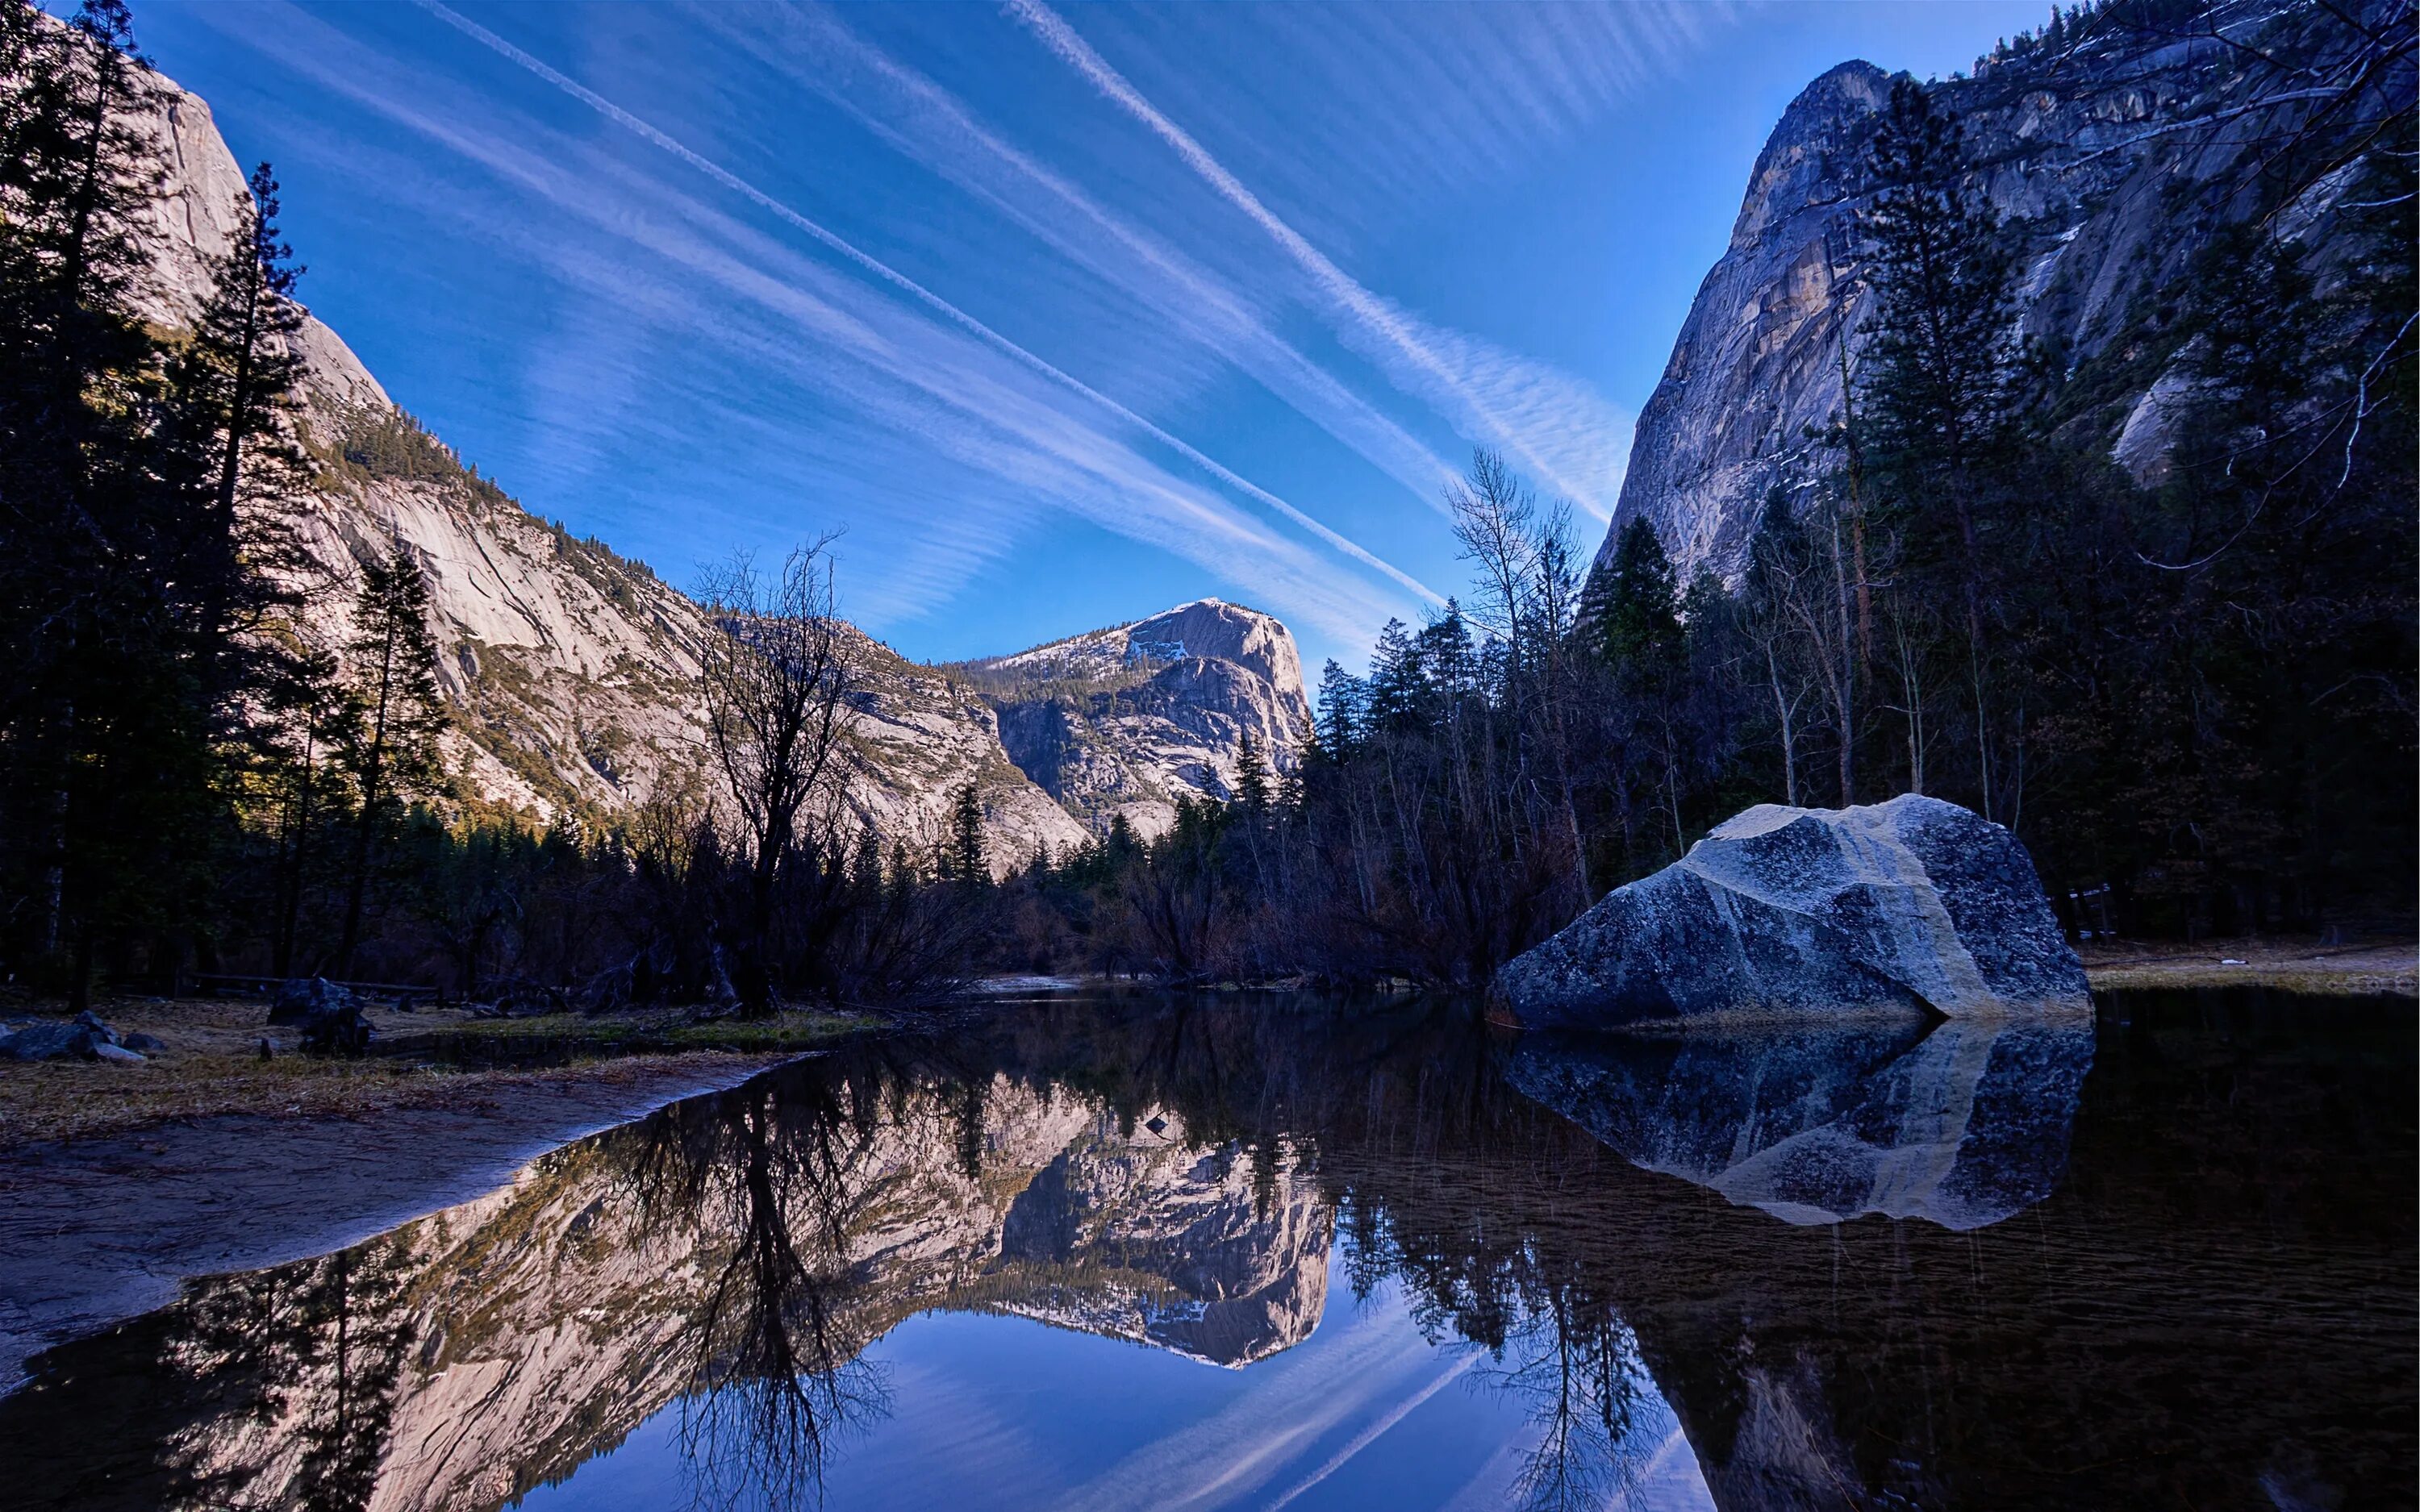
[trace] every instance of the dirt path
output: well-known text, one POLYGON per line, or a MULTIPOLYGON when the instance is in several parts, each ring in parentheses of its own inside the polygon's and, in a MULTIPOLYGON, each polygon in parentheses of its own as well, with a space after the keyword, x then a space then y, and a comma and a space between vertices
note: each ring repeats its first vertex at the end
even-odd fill
POLYGON ((186 1278, 257 1268, 328 1252, 497 1187, 537 1154, 683 1097, 740 1083, 772 1057, 686 1057, 607 1063, 483 1088, 468 1087, 444 1106, 384 1107, 366 1119, 223 1114, 163 1129, 0 1149, 0 1396, 23 1384, 25 1361, 40 1349, 167 1304, 186 1278))

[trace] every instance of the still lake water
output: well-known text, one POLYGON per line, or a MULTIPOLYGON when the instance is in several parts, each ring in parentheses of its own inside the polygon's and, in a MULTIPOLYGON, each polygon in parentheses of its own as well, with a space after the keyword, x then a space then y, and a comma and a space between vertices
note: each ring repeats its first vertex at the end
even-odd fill
POLYGON ((2244 993, 2107 997, 2095 1023, 1994 1027, 1879 1021, 1795 1033, 1560 1041, 1503 1036, 1451 1007, 1136 997, 1023 1003, 940 1038, 860 1043, 564 1149, 502 1190, 324 1258, 194 1284, 178 1304, 39 1358, 33 1383, 0 1402, 0 1503, 11 1506, 634 1509, 823 1505, 833 1509, 2164 1506, 2317 1508, 2411 1504, 2415 1476, 2415 1063, 2412 1005, 2244 993))

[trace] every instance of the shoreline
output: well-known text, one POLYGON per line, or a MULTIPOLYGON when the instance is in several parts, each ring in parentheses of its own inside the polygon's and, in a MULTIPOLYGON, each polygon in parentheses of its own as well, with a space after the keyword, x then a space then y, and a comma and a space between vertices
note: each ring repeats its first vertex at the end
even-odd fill
POLYGON ((2324 945, 2305 940, 2254 941, 2241 940, 2191 945, 2121 940, 2079 947, 2089 985, 2096 991, 2174 990, 2263 988, 2327 996, 2420 996, 2420 953, 2412 943, 2324 945))
POLYGON ((538 1155, 685 1098, 728 1088, 796 1056, 593 1063, 510 1088, 509 1100, 473 1095, 442 1106, 384 1106, 374 1118, 224 1112, 178 1126, 19 1146, 0 1161, 0 1396, 24 1384, 27 1360, 49 1347, 167 1305, 192 1277, 253 1270, 330 1252, 504 1186, 538 1155))
MULTIPOLYGON (((258 1061, 260 1004, 121 999, 99 1010, 116 1028, 176 1037, 145 1066, 58 1062, 0 1063, 0 1396, 24 1384, 26 1363, 46 1347, 118 1323, 172 1302, 186 1280, 321 1255, 504 1185, 539 1154, 685 1098, 729 1088, 768 1069, 883 1026, 874 1018, 795 1014, 762 1025, 702 1024, 694 1047, 667 1045, 686 1017, 631 1015, 610 1021, 477 1019, 464 1013, 376 1014, 394 1053, 364 1061, 320 1061, 287 1051, 258 1061), (492 1041, 503 1065, 437 1068, 412 1060, 414 1051, 492 1041), (511 1057, 531 1052, 564 1063, 516 1069, 511 1057)), ((2083 957, 2095 991, 2261 987, 2325 995, 2416 995, 2413 950, 2406 946, 2236 945, 2229 950, 2113 942, 2083 957)), ((976 998, 970 1011, 997 1010, 1089 984, 1029 980, 976 998)))

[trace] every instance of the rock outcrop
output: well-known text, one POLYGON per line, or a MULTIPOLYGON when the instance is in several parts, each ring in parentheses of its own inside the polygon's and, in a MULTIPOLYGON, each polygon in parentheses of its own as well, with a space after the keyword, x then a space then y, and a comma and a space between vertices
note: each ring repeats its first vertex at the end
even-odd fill
POLYGON ((1640 1166, 1681 1178, 1793 1224, 1830 1224, 1874 1212, 1966 1231, 1999 1222, 2051 1195, 2065 1169, 2083 1082, 2094 1056, 2094 1026, 2081 1014, 2050 1018, 1951 1019, 1938 1023, 1854 1024, 1672 1036, 1528 1037, 1512 1057, 1507 1079, 1640 1166))
POLYGON ((1002 745, 1015 764, 1039 786, 1097 829, 1121 813, 1146 837, 1168 828, 1178 796, 1233 798, 1243 741, 1249 734, 1274 771, 1290 770, 1311 724, 1299 657, 1289 630, 1271 615, 1206 598, 1126 625, 1080 635, 1012 656, 963 663, 954 670, 983 689, 998 711, 1002 745))
POLYGON ((1640 1022, 1918 1010, 1955 1017, 2014 1011, 2087 1011, 2090 999, 2081 965, 2051 911, 2028 856, 2012 833, 1952 803, 1907 794, 1884 804, 1831 810, 1757 805, 1715 828, 1677 863, 1607 895, 1562 932, 1503 967, 1491 993, 1498 1012, 1530 1027, 1603 1027, 1640 1022))
MULTIPOLYGON (((440 679, 454 717, 448 755, 473 798, 545 820, 567 813, 601 816, 707 785, 696 661, 706 626, 695 604, 644 565, 531 514, 402 411, 334 330, 308 318, 298 339, 303 364, 299 436, 318 469, 314 487, 295 503, 307 608, 293 630, 307 642, 333 649, 348 639, 361 561, 398 544, 417 557, 430 582, 440 679)), ((1129 642, 1146 671, 1113 707, 1074 707, 1079 770, 1013 759, 1001 736, 1038 728, 1032 711, 987 698, 966 675, 909 662, 867 636, 857 646, 868 690, 853 716, 850 806, 858 819, 911 846, 939 840, 956 792, 976 785, 998 866, 1081 844, 1118 809, 1146 835, 1167 826, 1175 792, 1224 793, 1245 729, 1287 753, 1309 723, 1297 656, 1284 625, 1266 615, 1204 600, 1118 630, 1096 632, 998 663, 1030 670, 1052 653, 1070 667, 1125 669, 1129 642)), ((147 238, 152 267, 140 295, 147 317, 165 329, 191 325, 208 287, 209 265, 236 228, 245 180, 203 100, 169 86, 156 111, 129 122, 156 144, 162 186, 147 238)))
MULTIPOLYGON (((1970 183, 2002 218, 2015 242, 2019 337, 2055 356, 2071 376, 2099 358, 2124 358, 2103 398, 2072 422, 2146 482, 2163 469, 2184 375, 2173 292, 2223 224, 2264 208, 2238 188, 2316 111, 2340 109, 2314 81, 2364 77, 2364 116, 2412 109, 2412 66, 2338 69, 2367 39, 2330 8, 2236 0, 2184 31, 2101 25, 2081 40, 2012 57, 1929 86, 1936 105, 1961 121, 1974 163, 1970 183)), ((1650 519, 1684 577, 1701 563, 1728 579, 1737 574, 1770 491, 1801 497, 1838 458, 1815 438, 1839 420, 1843 369, 1857 366, 1873 301, 1858 213, 1871 202, 1864 152, 1892 78, 1870 64, 1853 60, 1817 78, 1785 112, 1755 165, 1728 249, 1701 284, 1655 393, 1642 409, 1603 563, 1630 518, 1650 519)), ((2304 248, 2322 296, 2364 253, 2338 233, 2337 207, 2359 176, 2349 165, 2312 185, 2273 223, 2304 248)), ((2411 11, 2397 0, 2350 8, 2372 31, 2409 31, 2411 11)))

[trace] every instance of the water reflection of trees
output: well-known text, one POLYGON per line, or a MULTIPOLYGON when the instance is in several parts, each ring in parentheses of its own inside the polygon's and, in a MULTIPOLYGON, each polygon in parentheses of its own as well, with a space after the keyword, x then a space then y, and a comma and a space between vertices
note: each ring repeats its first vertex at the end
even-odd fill
MULTIPOLYGON (((1967 1231, 1881 1218, 1800 1228, 1631 1162, 1504 1081, 1503 1050, 1466 1016, 1396 1006, 1325 1014, 1249 1002, 1111 1022, 1094 1004, 1017 1025, 1007 1057, 1034 1075, 1063 1060, 1094 1068, 1115 1105, 1168 1107, 1251 1146, 1292 1133, 1337 1217, 1356 1293, 1398 1285, 1433 1337, 1483 1352, 1475 1373, 1525 1401, 1540 1438, 1523 1487, 1536 1505, 1601 1504, 1656 1454, 1644 1387, 1670 1406, 1719 1505, 2265 1504, 2266 1488, 2411 1485, 2415 1469, 2408 1409, 2420 1393, 2410 1353, 2381 1341, 2408 1337, 2416 1311, 2409 1223, 2415 1165, 2409 1016, 2320 1022, 2308 1000, 2220 1005, 2139 1003, 2130 1027, 2104 1035, 2055 1191, 2008 1221, 1967 1231), (2296 1306, 2274 1304, 2280 1275, 2295 1277, 2296 1306)), ((2053 1130, 2005 1128, 2031 1142, 2053 1130)))
POLYGON ((199 1454, 200 1444, 170 1443, 163 1457, 168 1480, 163 1505, 220 1508, 305 1506, 316 1512, 350 1512, 367 1505, 385 1453, 398 1380, 417 1330, 406 1303, 411 1277, 403 1245, 384 1238, 333 1255, 240 1277, 199 1292, 171 1344, 182 1369, 242 1401, 241 1412, 257 1429, 283 1441, 279 1463, 199 1454))
MULTIPOLYGON (((1607 1504, 1638 1481, 1669 1440, 1668 1404, 1722 1505, 1952 1504, 2024 1500, 2241 1502, 2276 1465, 2321 1464, 2343 1484, 2409 1484, 2409 1429, 2347 1421, 2314 1438, 2310 1404, 2412 1399, 2411 1362, 2385 1362, 2370 1333, 2412 1310, 2409 1241, 2381 1242, 2381 1225, 2407 1224, 2413 1163, 2407 1057, 2286 1075, 2265 1059, 2192 1061, 2147 1029, 2105 1046, 2094 1085, 2128 1088, 2077 1124, 2078 1177, 2014 1221, 1965 1233, 1880 1220, 1800 1229, 1630 1162, 1504 1081, 1499 1046, 1471 1016, 1403 1006, 1342 1012, 1199 1002, 1029 1011, 940 1045, 864 1045, 663 1113, 555 1155, 455 1233, 435 1218, 347 1253, 201 1286, 179 1305, 63 1350, 0 1409, 0 1497, 34 1506, 361 1507, 386 1465, 399 1415, 455 1363, 521 1369, 497 1331, 577 1315, 584 1283, 615 1288, 585 1348, 612 1350, 624 1390, 508 1421, 532 1427, 488 1466, 519 1494, 576 1466, 671 1400, 702 1505, 812 1504, 835 1448, 887 1408, 864 1347, 919 1307, 989 1304, 1023 1287, 1068 1284, 1049 1264, 1113 1259, 1130 1277, 1167 1276, 1200 1237, 1183 1227, 1122 1231, 1090 1256, 1074 1237, 985 1257, 1011 1199, 1090 1200, 1027 1177, 1062 1149, 1070 1097, 1100 1129, 1168 1122, 1265 1218, 1278 1202, 1332 1211, 1355 1293, 1398 1290, 1432 1340, 1472 1356, 1466 1381, 1520 1402, 1532 1426, 1519 1489, 1536 1508, 1607 1504), (2285 1263, 2334 1305, 2301 1308, 2290 1342, 2261 1290, 2285 1263), (2142 1339, 2195 1339, 2195 1369, 2142 1339)), ((1070 1213, 1041 1203, 1027 1221, 1073 1237, 1070 1213)), ((1295 1223, 1301 1255, 1325 1252, 1326 1226, 1295 1223)), ((1259 1327, 1256 1350, 1301 1337, 1259 1327)))
POLYGON ((852 1291, 863 1284, 850 1259, 850 1225, 862 1201, 861 1164, 884 1128, 907 1121, 911 1077, 873 1053, 802 1075, 761 1080, 720 1098, 675 1105, 632 1130, 616 1155, 647 1224, 684 1226, 720 1238, 704 1248, 712 1276, 687 1326, 688 1377, 680 1403, 679 1441, 697 1505, 784 1507, 819 1502, 827 1458, 839 1439, 885 1413, 889 1398, 881 1373, 861 1354, 870 1337, 847 1314, 852 1291))

